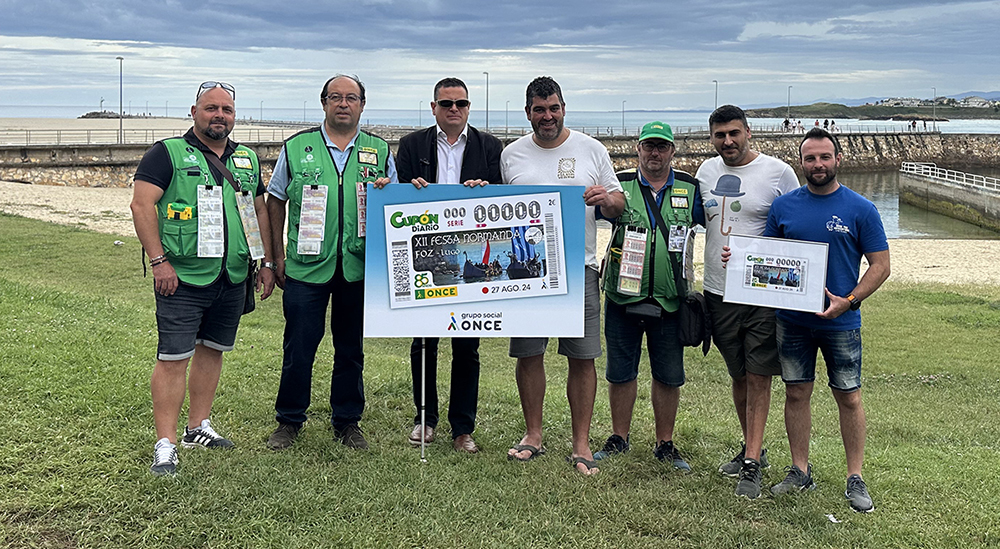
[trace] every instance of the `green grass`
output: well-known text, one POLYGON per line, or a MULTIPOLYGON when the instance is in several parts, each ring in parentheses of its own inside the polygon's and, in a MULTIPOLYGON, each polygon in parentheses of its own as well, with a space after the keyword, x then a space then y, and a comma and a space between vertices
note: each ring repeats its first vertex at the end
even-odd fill
MULTIPOLYGON (((642 373, 630 454, 605 463, 598 478, 583 478, 562 460, 569 452, 569 413, 565 398, 565 360, 550 354, 544 430, 549 454, 529 464, 507 462, 504 451, 522 435, 523 423, 505 340, 482 340, 483 367, 477 439, 484 451, 473 457, 453 453, 446 436, 428 448, 428 464, 405 441, 412 415, 407 340, 367 340, 365 381, 368 402, 363 423, 373 450, 357 453, 331 441, 328 401, 332 350, 327 338, 316 361, 310 421, 293 449, 276 454, 263 446, 274 425, 273 404, 280 372, 282 319, 279 294, 243 320, 236 350, 227 354, 212 423, 239 445, 234 452, 183 451, 177 478, 154 478, 148 473, 154 436, 148 387, 156 341, 151 280, 142 278, 138 242, 132 237, 116 248, 114 237, 0 214, 0 426, 7 440, 0 451, 0 547, 465 547, 964 547, 1000 544, 1000 421, 1000 337, 1000 288, 889 284, 864 304, 864 389, 869 431, 865 475, 879 510, 869 516, 852 513, 843 499, 845 467, 835 405, 821 374, 814 399, 811 456, 819 489, 799 497, 745 501, 733 497, 734 482, 715 471, 737 449, 739 438, 724 364, 715 349, 705 358, 690 349, 675 440, 696 471, 685 477, 666 469, 652 458, 653 429, 647 371, 642 373)), ((774 466, 764 472, 767 485, 778 482, 789 459, 782 421, 783 387, 776 381, 766 440, 774 466)), ((596 450, 611 430, 605 383, 600 381, 591 442, 596 450)), ((441 368, 441 387, 447 387, 448 368, 441 368)), ((448 345, 442 345, 442 364, 448 364, 448 345)))

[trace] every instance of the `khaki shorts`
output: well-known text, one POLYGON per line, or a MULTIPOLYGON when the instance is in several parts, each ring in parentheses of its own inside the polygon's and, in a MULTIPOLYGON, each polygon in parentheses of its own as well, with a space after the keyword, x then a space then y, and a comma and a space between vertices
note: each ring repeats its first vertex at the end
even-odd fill
POLYGON ((722 302, 722 296, 705 291, 705 295, 713 325, 712 337, 716 346, 725 360, 730 377, 741 380, 748 372, 758 375, 767 376, 781 375, 776 339, 776 322, 774 309, 764 307, 722 302))
MULTIPOLYGON (((600 309, 599 276, 598 271, 586 267, 585 282, 585 335, 581 338, 559 338, 558 353, 569 358, 578 359, 595 359, 601 356, 602 352, 600 338, 600 309)), ((509 357, 524 358, 543 355, 547 349, 548 338, 510 338, 509 357)))

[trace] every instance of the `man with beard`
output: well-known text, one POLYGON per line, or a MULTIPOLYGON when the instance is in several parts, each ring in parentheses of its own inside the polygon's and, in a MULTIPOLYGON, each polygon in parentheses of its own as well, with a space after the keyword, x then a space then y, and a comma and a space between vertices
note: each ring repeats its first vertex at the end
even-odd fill
MULTIPOLYGON (((500 156, 503 147, 498 139, 469 125, 470 101, 465 83, 457 78, 446 78, 436 83, 431 107, 437 125, 410 133, 399 141, 397 163, 400 180, 424 189, 429 183, 461 184, 470 187, 501 183, 500 156)), ((451 338, 452 355, 451 384, 448 420, 451 425, 454 450, 477 454, 478 448, 472 436, 475 426, 480 368, 479 351, 479 338, 451 338)), ((418 447, 433 442, 438 420, 438 396, 436 383, 438 338, 414 338, 410 351, 414 401, 417 411, 413 429, 408 438, 410 444, 418 447), (426 377, 426 424, 421 424, 421 351, 423 355, 426 377)))
POLYGON ((800 187, 792 168, 786 163, 750 148, 751 133, 744 112, 737 106, 723 105, 709 115, 710 140, 719 155, 704 162, 695 176, 701 183, 706 225, 704 293, 712 318, 714 342, 724 359, 731 379, 732 397, 743 435, 743 447, 730 461, 722 464, 718 470, 726 476, 741 477, 736 489, 736 495, 755 499, 761 492, 761 468, 767 466, 766 453, 762 446, 770 400, 772 376, 781 374, 776 347, 774 310, 770 308, 723 302, 725 272, 719 258, 730 233, 757 236, 763 233, 770 206, 775 199, 800 187))
MULTIPOLYGON (((151 472, 155 475, 175 475, 177 463, 177 422, 187 389, 190 398, 188 420, 182 440, 184 448, 232 448, 235 444, 214 432, 209 418, 222 367, 222 353, 233 349, 247 291, 248 259, 262 253, 265 267, 272 267, 269 224, 258 160, 254 151, 227 139, 235 123, 235 89, 227 83, 208 81, 200 85, 191 114, 194 126, 185 135, 156 142, 142 159, 134 177, 134 195, 131 205, 136 233, 150 259, 154 282, 159 343, 151 383, 154 420, 158 438, 151 472), (260 229, 253 228, 253 217, 260 229)), ((271 269, 262 269, 256 287, 264 300, 270 295, 275 281, 271 269)))
MULTIPOLYGON (((589 432, 596 392, 596 375, 594 359, 601 355, 600 330, 599 276, 596 255, 596 228, 595 207, 599 206, 606 217, 617 218, 624 209, 624 199, 606 148, 599 141, 564 127, 565 105, 559 85, 551 77, 538 77, 527 86, 525 111, 534 132, 519 139, 505 148, 501 156, 501 169, 504 183, 529 185, 554 184, 586 186, 583 196, 586 204, 585 223, 585 335, 581 338, 560 338, 558 353, 567 356, 569 365, 567 391, 571 414, 573 448, 570 460, 574 468, 585 474, 599 473, 589 445, 589 432)), ((509 355, 517 359, 516 378, 527 430, 520 442, 508 451, 508 459, 526 462, 545 452, 542 442, 543 403, 546 381, 543 361, 548 339, 541 338, 511 338, 509 355)))
POLYGON ((816 314, 784 310, 777 311, 777 339, 783 379, 786 386, 785 421, 792 460, 785 479, 771 488, 773 494, 791 493, 814 489, 811 467, 808 460, 811 423, 810 400, 814 385, 817 350, 821 350, 827 367, 828 381, 839 410, 840 429, 846 455, 847 477, 845 496, 855 511, 872 512, 875 505, 861 476, 866 432, 866 424, 860 389, 862 357, 860 306, 863 300, 876 291, 890 274, 890 254, 879 212, 871 202, 838 182, 837 171, 842 160, 841 149, 835 137, 826 130, 815 128, 807 133, 800 145, 800 163, 808 185, 774 200, 763 236, 829 243, 826 290, 829 302, 825 310, 816 314), (870 266, 859 281, 860 260, 863 255, 870 266))
POLYGON ((283 310, 285 321, 282 373, 275 404, 277 427, 267 441, 268 447, 277 451, 291 447, 307 418, 313 366, 317 350, 324 335, 328 306, 332 309, 330 320, 334 351, 330 401, 334 439, 353 449, 368 449, 368 444, 359 426, 365 402, 363 382, 363 307, 364 303, 365 205, 368 182, 378 187, 397 182, 395 166, 386 140, 358 128, 366 102, 364 84, 355 76, 337 74, 325 83, 319 96, 326 116, 322 125, 302 131, 287 139, 278 157, 268 188, 267 208, 272 221, 277 283, 283 290, 283 310), (288 222, 287 249, 281 246, 287 212, 288 222))
POLYGON ((683 357, 684 350, 678 338, 678 314, 680 290, 674 282, 684 275, 674 271, 683 265, 682 254, 692 224, 705 224, 697 180, 687 173, 670 168, 675 149, 672 128, 659 121, 646 124, 642 129, 637 146, 639 168, 617 173, 627 201, 623 213, 615 219, 609 254, 604 268, 605 312, 605 335, 608 352, 606 371, 613 432, 595 458, 599 460, 629 450, 631 421, 638 388, 637 377, 644 334, 652 377, 650 397, 654 412, 656 444, 653 453, 658 460, 684 472, 692 470, 672 441, 681 388, 685 380, 683 357), (637 267, 642 269, 638 276, 634 276, 637 267))

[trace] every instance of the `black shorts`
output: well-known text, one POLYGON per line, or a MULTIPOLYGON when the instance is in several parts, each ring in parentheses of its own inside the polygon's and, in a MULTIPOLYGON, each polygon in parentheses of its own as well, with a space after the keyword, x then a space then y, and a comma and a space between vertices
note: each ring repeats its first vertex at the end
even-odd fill
POLYGON ((193 356, 196 345, 200 344, 219 351, 229 351, 233 349, 246 295, 246 283, 230 284, 223 276, 208 287, 196 287, 180 282, 174 295, 166 296, 156 293, 156 316, 158 331, 157 359, 164 361, 184 360, 193 356))
POLYGON ((774 309, 763 307, 723 302, 723 297, 706 291, 705 296, 713 324, 712 339, 726 362, 729 374, 734 379, 741 379, 749 372, 757 375, 772 376, 781 375, 776 339, 776 321, 774 309))

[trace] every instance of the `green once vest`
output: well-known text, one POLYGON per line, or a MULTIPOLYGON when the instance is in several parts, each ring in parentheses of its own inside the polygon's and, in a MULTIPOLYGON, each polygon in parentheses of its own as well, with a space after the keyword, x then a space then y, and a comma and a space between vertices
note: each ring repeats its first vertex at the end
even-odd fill
MULTIPOLYGON (((615 303, 623 305, 638 302, 651 297, 666 311, 673 312, 679 308, 672 266, 669 256, 668 245, 659 227, 653 230, 646 205, 641 192, 637 171, 633 169, 617 173, 626 199, 625 210, 616 221, 604 272, 604 289, 608 298, 615 303), (626 226, 646 228, 647 232, 647 244, 640 295, 636 296, 624 295, 617 292, 622 248, 626 226)), ((662 218, 667 225, 691 226, 697 180, 685 172, 674 170, 674 184, 665 193, 660 209, 662 218), (673 207, 673 196, 679 202, 686 202, 684 207, 673 207)))
MULTIPOLYGON (((182 282, 196 286, 207 286, 217 280, 225 262, 225 270, 230 282, 235 284, 245 281, 248 271, 249 251, 237 204, 235 191, 224 178, 219 182, 212 177, 208 162, 201 150, 191 145, 182 136, 163 140, 174 170, 171 182, 156 205, 158 215, 160 239, 168 259, 182 282), (197 257, 198 243, 198 213, 197 186, 206 184, 205 173, 213 184, 221 184, 223 191, 225 238, 226 244, 223 258, 201 258, 197 257), (190 217, 185 213, 190 206, 190 217)), ((227 167, 242 188, 254 194, 260 177, 258 157, 251 149, 239 145, 227 162, 227 167)))
POLYGON ((377 178, 386 177, 389 153, 389 147, 385 140, 360 130, 347 161, 343 173, 339 173, 319 127, 298 133, 286 141, 284 147, 289 172, 288 199, 288 238, 285 267, 286 275, 298 281, 321 284, 333 279, 339 258, 342 262, 344 278, 351 283, 364 279, 365 240, 358 237, 357 194, 356 184, 374 182, 377 178), (324 236, 319 255, 301 255, 297 252, 299 224, 304 185, 328 185, 324 236))

